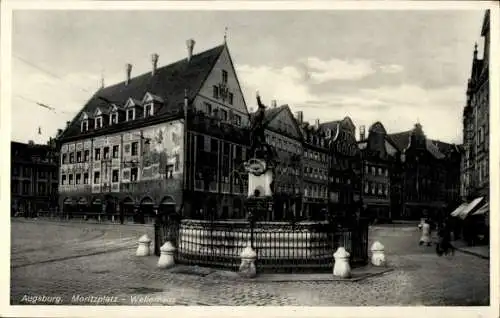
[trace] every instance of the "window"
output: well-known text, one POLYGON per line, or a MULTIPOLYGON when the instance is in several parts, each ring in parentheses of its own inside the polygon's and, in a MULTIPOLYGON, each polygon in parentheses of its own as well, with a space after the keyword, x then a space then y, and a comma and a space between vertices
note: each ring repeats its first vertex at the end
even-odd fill
POLYGON ((218 87, 214 85, 213 88, 213 98, 214 98, 218 99, 219 97, 219 89, 218 87))
POLYGON ((204 110, 206 114, 211 115, 212 115, 212 105, 210 103, 206 103, 205 101, 204 106, 204 110))
POLYGON ((118 182, 119 172, 120 171, 116 169, 112 171, 112 181, 113 183, 118 182))
POLYGON ((89 160, 90 151, 89 150, 85 150, 84 153, 84 162, 88 162, 89 160))
POLYGON ((102 117, 97 117, 95 120, 95 129, 102 128, 102 117))
POLYGON ((61 177, 61 184, 64 185, 65 185, 67 180, 67 177, 64 173, 61 177))
POLYGON ((227 83, 228 81, 228 75, 227 71, 223 70, 222 71, 222 81, 223 83, 227 83))
POLYGON ((23 193, 25 194, 29 194, 30 190, 30 183, 27 181, 23 181, 23 193))
POLYGON ((372 175, 376 175, 376 168, 375 167, 371 167, 371 171, 372 175))
POLYGON ((364 189, 364 193, 369 193, 369 183, 367 182, 366 181, 364 189))
POLYGON ((111 114, 110 119, 110 124, 117 124, 118 122, 118 114, 119 113, 115 112, 111 114))
POLYGON ((78 151, 77 154, 76 158, 77 156, 77 161, 79 164, 82 160, 82 156, 80 155, 82 155, 81 151, 78 151))
POLYGON ((69 174, 69 183, 70 185, 73 184, 73 174, 69 174))
POLYGON ((229 93, 229 104, 232 105, 233 105, 234 99, 233 93, 229 93))
POLYGON ((124 152, 128 154, 129 152, 130 154, 130 148, 131 148, 130 144, 126 144, 125 146, 124 144, 124 152))
POLYGON ((79 174, 76 174, 76 184, 81 184, 81 174, 77 173, 79 174))
POLYGON ((95 160, 100 160, 101 158, 100 148, 97 148, 94 150, 95 154, 95 160))
POLYGON ((46 193, 46 184, 41 182, 39 183, 38 184, 38 194, 41 195, 45 195, 46 193))
POLYGON ((70 153, 69 158, 69 163, 74 163, 74 153, 70 153))
POLYGON ((222 109, 220 111, 220 119, 223 121, 227 121, 228 115, 227 111, 222 109))
POLYGON ((113 148, 113 158, 118 158, 119 154, 119 147, 118 145, 114 145, 113 148))
POLYGON ((103 155, 104 159, 109 159, 109 147, 104 147, 103 151, 103 155))
POLYGON ((234 114, 233 117, 234 124, 238 126, 241 126, 241 116, 236 114, 234 114))
POLYGON ((94 174, 94 184, 100 184, 100 173, 99 171, 95 171, 94 174))
POLYGON ((83 120, 81 124, 81 132, 85 132, 88 131, 88 120, 83 120))
POLYGON ((38 173, 40 179, 46 179, 46 171, 42 170, 41 169, 38 173))
POLYGON ((131 173, 130 180, 133 181, 137 181, 138 173, 138 168, 131 168, 131 173))
POLYGON ((130 109, 128 110, 127 111, 126 116, 126 120, 129 121, 134 120, 135 118, 135 113, 134 109, 130 109))
POLYGON ((147 104, 146 106, 145 104, 144 111, 144 118, 146 118, 152 115, 152 106, 151 104, 147 104))
POLYGON ((89 174, 88 173, 84 173, 84 184, 88 184, 89 182, 89 174))
POLYGON ((132 146, 131 153, 132 156, 137 156, 138 154, 138 142, 134 142, 130 145, 132 146))

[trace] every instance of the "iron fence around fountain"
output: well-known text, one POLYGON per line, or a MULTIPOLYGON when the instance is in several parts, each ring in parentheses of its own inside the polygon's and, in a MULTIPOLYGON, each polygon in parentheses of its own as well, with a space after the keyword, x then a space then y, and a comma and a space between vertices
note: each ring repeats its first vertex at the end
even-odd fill
POLYGON ((180 222, 176 257, 177 263, 237 270, 241 262, 240 254, 245 247, 252 244, 257 254, 256 264, 259 271, 281 272, 322 271, 331 271, 334 262, 333 254, 339 246, 343 246, 350 252, 353 266, 365 264, 368 258, 368 222, 358 222, 349 226, 340 226, 326 222, 250 222, 244 220, 213 221, 185 219, 180 222))

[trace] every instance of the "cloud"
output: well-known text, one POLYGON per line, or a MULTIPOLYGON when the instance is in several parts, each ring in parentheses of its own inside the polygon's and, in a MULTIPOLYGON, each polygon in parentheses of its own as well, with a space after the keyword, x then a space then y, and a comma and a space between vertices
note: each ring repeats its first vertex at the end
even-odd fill
POLYGON ((375 71, 370 61, 358 59, 350 61, 337 59, 332 59, 324 61, 316 57, 308 57, 304 63, 310 70, 311 77, 315 82, 320 83, 336 80, 358 80, 375 73, 375 71))
MULTIPOLYGON (((367 88, 336 89, 336 85, 332 84, 331 89, 313 93, 311 89, 315 84, 305 80, 300 68, 289 66, 281 68, 274 68, 267 66, 261 66, 255 67, 247 65, 237 66, 242 88, 251 109, 256 104, 253 98, 255 90, 259 90, 266 104, 272 99, 278 100, 278 104, 289 104, 292 111, 303 110, 305 119, 311 121, 319 118, 323 121, 334 120, 350 116, 357 126, 364 125, 368 127, 376 121, 382 121, 389 133, 410 130, 417 121, 422 124, 427 135, 431 138, 440 139, 444 141, 459 143, 461 139, 461 111, 464 93, 462 86, 452 86, 433 88, 424 88, 416 84, 410 83, 367 88)), ((390 66, 393 71, 398 67, 390 66)))
POLYGON ((403 66, 395 64, 391 64, 389 65, 383 65, 379 67, 380 70, 385 73, 393 74, 402 72, 404 68, 403 67, 403 66))

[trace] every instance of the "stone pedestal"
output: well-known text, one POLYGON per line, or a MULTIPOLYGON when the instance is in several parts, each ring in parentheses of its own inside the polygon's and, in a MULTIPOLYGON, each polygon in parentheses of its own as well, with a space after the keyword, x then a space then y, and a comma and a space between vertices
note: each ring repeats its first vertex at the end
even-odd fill
POLYGON ((247 278, 252 278, 256 276, 256 272, 255 261, 257 257, 257 256, 256 252, 252 249, 250 244, 248 244, 246 248, 244 248, 240 255, 241 259, 241 264, 239 268, 239 272, 240 276, 247 278))
POLYGON ((150 248, 151 240, 146 234, 142 236, 141 236, 138 241, 138 247, 136 252, 136 256, 149 256, 150 254, 150 248))
POLYGON ((169 268, 174 266, 175 264, 174 256, 176 249, 171 243, 172 242, 168 241, 160 248, 160 257, 157 264, 157 267, 162 268, 169 268))
POLYGON ((386 260, 384 252, 384 246, 379 242, 377 241, 372 244, 371 251, 372 252, 371 263, 375 266, 385 266, 386 264, 386 260))
POLYGON ((338 277, 345 278, 350 278, 351 276, 351 270, 350 266, 349 261, 350 254, 346 251, 344 247, 339 247, 333 256, 334 256, 335 261, 333 271, 333 275, 338 277))

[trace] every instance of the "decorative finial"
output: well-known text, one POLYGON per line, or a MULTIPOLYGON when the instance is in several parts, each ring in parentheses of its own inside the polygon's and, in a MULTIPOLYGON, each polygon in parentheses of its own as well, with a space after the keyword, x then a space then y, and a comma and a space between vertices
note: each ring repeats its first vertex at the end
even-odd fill
POLYGON ((228 27, 225 27, 224 36, 224 44, 226 44, 227 39, 227 35, 228 27))

